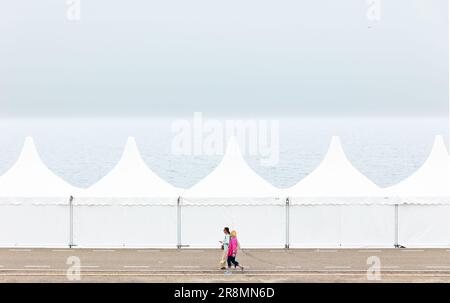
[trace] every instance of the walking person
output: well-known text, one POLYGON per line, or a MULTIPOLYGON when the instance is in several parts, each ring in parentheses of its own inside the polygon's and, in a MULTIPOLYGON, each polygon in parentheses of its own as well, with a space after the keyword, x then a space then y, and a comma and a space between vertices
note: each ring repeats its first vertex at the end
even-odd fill
POLYGON ((230 235, 230 239, 228 253, 227 261, 228 267, 227 274, 231 274, 231 266, 234 265, 235 270, 238 266, 243 272, 244 268, 244 267, 240 265, 236 258, 239 247, 239 244, 236 231, 233 230, 230 235))
POLYGON ((220 241, 220 242, 222 246, 222 255, 220 263, 220 268, 221 270, 225 270, 227 261, 229 247, 230 237, 230 231, 228 227, 225 227, 223 231, 225 235, 223 241, 220 241))

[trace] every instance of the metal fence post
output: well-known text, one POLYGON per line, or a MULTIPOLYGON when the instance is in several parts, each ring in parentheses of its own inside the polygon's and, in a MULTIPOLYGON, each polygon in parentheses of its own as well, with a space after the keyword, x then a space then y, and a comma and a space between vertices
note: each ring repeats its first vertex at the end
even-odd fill
POLYGON ((180 249, 181 247, 181 197, 178 197, 177 202, 177 249, 180 249))
POLYGON ((289 198, 286 198, 285 212, 286 224, 285 228, 286 232, 285 245, 285 249, 289 249, 290 247, 290 238, 289 240, 290 232, 290 202, 289 198))
POLYGON ((395 209, 394 213, 395 219, 395 242, 394 246, 395 248, 399 248, 400 247, 399 242, 398 235, 399 237, 399 226, 398 213, 398 209, 399 205, 397 204, 395 204, 395 209))
POLYGON ((74 246, 73 239, 73 203, 74 197, 72 196, 70 196, 69 201, 69 248, 71 248, 74 246))

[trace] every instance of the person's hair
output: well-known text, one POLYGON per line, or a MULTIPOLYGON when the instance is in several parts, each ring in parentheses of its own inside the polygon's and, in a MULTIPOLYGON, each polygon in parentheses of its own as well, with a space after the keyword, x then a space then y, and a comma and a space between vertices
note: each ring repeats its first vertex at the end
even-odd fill
POLYGON ((231 237, 236 237, 237 236, 237 232, 234 230, 232 231, 231 232, 231 237))
POLYGON ((230 234, 230 232, 229 227, 225 227, 224 230, 225 231, 229 234, 230 234))

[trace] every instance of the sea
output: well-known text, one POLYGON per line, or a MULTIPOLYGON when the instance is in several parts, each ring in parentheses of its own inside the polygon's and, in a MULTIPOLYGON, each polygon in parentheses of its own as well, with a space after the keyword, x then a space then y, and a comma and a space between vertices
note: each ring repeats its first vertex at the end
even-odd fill
POLYGON ((233 119, 229 117, 202 117, 200 127, 194 116, 178 117, 98 118, 94 117, 82 118, 71 117, 61 118, 0 118, 0 175, 7 171, 17 160, 26 136, 32 136, 42 160, 53 172, 77 187, 87 188, 105 176, 119 161, 128 137, 133 135, 147 165, 162 178, 177 187, 188 188, 208 175, 219 163, 223 155, 215 149, 214 153, 207 150, 199 150, 191 153, 174 150, 174 142, 180 141, 180 135, 200 138, 201 145, 211 138, 211 125, 215 126, 215 135, 227 137, 226 123, 232 121, 257 122, 259 135, 276 138, 270 149, 276 156, 276 160, 269 163, 262 161, 263 155, 248 148, 243 148, 245 160, 260 176, 279 188, 286 188, 295 184, 314 170, 325 156, 332 136, 340 136, 345 153, 355 167, 379 186, 386 187, 396 184, 411 175, 424 163, 430 152, 436 135, 443 135, 448 147, 449 127, 449 119, 445 117, 307 117, 259 117, 233 119), (181 133, 179 128, 180 124, 189 130, 181 133))

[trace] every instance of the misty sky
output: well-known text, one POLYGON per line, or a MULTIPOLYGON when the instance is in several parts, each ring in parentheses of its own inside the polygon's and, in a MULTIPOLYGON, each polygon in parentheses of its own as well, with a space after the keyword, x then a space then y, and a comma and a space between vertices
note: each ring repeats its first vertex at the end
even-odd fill
POLYGON ((367 17, 368 6, 365 0, 229 0, 225 1, 211 0, 81 0, 81 21, 69 21, 66 17, 66 0, 0 0, 0 115, 7 116, 177 115, 201 111, 212 114, 341 115, 448 115, 448 0, 381 0, 380 21, 370 21, 367 17))

